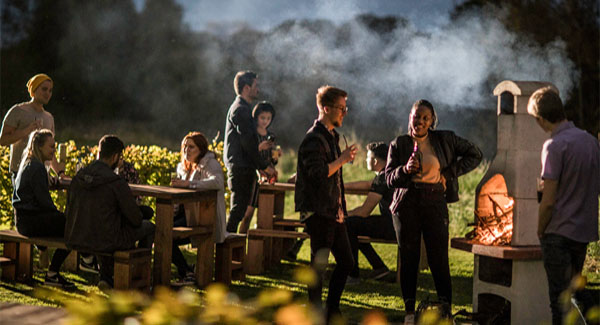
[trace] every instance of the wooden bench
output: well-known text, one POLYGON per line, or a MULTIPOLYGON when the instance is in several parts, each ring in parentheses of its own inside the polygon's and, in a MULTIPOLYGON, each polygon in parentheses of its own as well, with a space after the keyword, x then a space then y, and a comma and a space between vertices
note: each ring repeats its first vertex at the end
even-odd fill
MULTIPOLYGON (((61 249, 68 249, 63 238, 28 237, 20 234, 14 230, 2 230, 0 233, 0 243, 4 244, 3 256, 1 257, 2 275, 2 280, 19 281, 30 281, 33 273, 33 245, 51 247, 61 249)), ((138 289, 142 291, 149 292, 151 284, 150 277, 151 249, 139 248, 125 251, 118 251, 113 254, 114 260, 114 288, 119 290, 138 289)), ((76 271, 78 263, 78 251, 72 250, 64 266, 71 271, 76 271)), ((104 253, 88 252, 97 255, 109 255, 104 253)))
POLYGON ((231 234, 231 235, 227 237, 223 243, 216 243, 215 272, 215 281, 221 282, 228 285, 234 280, 242 281, 245 280, 244 262, 246 250, 246 235, 231 234))
MULTIPOLYGON (((264 256, 261 251, 263 238, 269 237, 273 238, 300 239, 309 239, 309 234, 302 232, 298 232, 294 230, 279 230, 257 229, 250 229, 248 233, 248 246, 253 246, 254 255, 248 258, 262 260, 264 256)), ((273 227, 294 228, 301 228, 305 227, 305 224, 296 219, 279 219, 273 221, 273 227)), ((358 241, 361 243, 379 243, 384 244, 397 245, 397 240, 388 240, 376 238, 372 238, 367 236, 358 236, 358 241)), ((420 264, 419 269, 422 270, 428 268, 427 258, 423 242, 422 243, 420 264)), ((258 274, 263 272, 264 270, 258 266, 265 264, 263 263, 255 263, 252 265, 248 266, 247 271, 250 274, 258 274)), ((400 250, 398 246, 397 254, 396 273, 396 282, 400 282, 400 250)))

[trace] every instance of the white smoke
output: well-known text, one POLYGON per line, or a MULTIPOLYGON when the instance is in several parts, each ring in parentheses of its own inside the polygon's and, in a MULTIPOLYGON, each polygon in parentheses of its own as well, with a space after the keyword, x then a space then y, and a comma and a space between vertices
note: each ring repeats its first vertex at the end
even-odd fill
POLYGON ((281 29, 269 34, 258 46, 255 52, 256 59, 269 75, 276 75, 293 80, 319 77, 350 90, 352 100, 363 109, 370 111, 385 107, 395 107, 402 102, 409 105, 417 99, 426 98, 438 105, 454 108, 467 107, 485 107, 490 101, 494 85, 505 79, 547 81, 556 85, 565 100, 573 87, 576 74, 573 62, 567 56, 564 42, 559 39, 542 47, 538 46, 506 30, 498 20, 479 17, 470 17, 452 23, 424 34, 413 28, 400 26, 389 36, 377 34, 353 19, 346 30, 348 42, 339 42, 339 35, 326 28, 316 28, 312 23, 296 22, 290 29, 281 29))

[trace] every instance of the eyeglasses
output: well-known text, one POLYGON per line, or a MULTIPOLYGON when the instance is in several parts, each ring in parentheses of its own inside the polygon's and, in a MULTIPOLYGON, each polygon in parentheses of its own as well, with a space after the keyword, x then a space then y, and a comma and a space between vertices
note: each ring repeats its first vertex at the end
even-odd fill
POLYGON ((349 109, 349 107, 347 106, 343 107, 339 106, 332 106, 332 108, 338 109, 343 113, 347 113, 349 109))

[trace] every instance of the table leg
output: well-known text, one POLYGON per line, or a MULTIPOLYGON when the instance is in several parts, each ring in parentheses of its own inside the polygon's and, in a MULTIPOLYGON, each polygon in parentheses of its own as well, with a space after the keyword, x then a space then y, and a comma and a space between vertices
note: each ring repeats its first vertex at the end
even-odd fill
POLYGON ((154 287, 160 285, 169 286, 171 277, 172 244, 173 212, 173 203, 169 200, 157 199, 156 208, 156 227, 154 243, 153 283, 154 287))

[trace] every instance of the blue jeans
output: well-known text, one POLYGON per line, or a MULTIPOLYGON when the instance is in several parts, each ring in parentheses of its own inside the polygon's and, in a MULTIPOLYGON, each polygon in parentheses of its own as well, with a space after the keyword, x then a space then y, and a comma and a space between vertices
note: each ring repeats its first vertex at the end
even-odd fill
MULTIPOLYGON (((587 243, 581 243, 556 234, 545 234, 540 240, 542 248, 543 260, 548 279, 549 289, 550 305, 552 313, 552 323, 555 325, 562 324, 563 314, 563 309, 559 300, 560 294, 568 288, 573 278, 581 273, 586 255, 587 243)), ((576 292, 576 299, 585 304, 585 300, 581 292, 576 292)))

